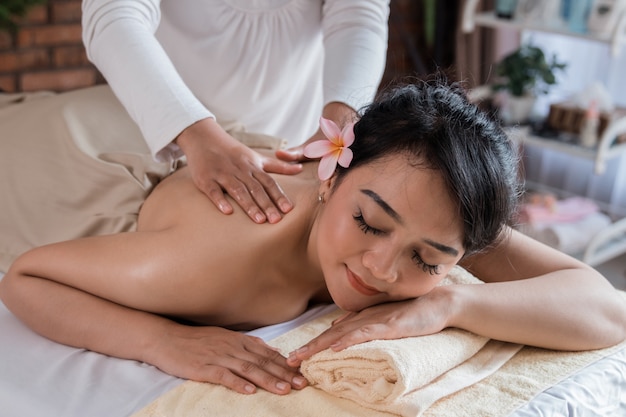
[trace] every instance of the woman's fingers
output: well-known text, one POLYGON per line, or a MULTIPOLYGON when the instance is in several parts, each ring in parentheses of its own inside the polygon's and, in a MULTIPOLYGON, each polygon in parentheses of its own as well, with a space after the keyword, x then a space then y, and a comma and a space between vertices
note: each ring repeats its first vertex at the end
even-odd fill
POLYGON ((300 389, 306 385, 306 380, 293 368, 287 365, 286 359, 277 351, 254 338, 244 337, 241 349, 233 349, 229 352, 224 352, 214 363, 207 366, 202 372, 205 373, 207 382, 217 383, 242 393, 255 393, 257 387, 276 394, 288 394, 292 388, 300 389))
POLYGON ((329 348, 338 351, 354 345, 377 339, 392 339, 430 334, 441 330, 445 325, 445 316, 434 314, 435 307, 423 300, 427 297, 418 299, 382 304, 367 308, 359 312, 348 313, 335 320, 330 328, 303 346, 290 353, 287 362, 290 366, 300 366, 302 361, 311 357, 315 354, 329 348))
POLYGON ((296 368, 292 367, 287 363, 287 359, 281 355, 279 351, 264 343, 260 338, 245 346, 247 350, 253 357, 246 357, 247 362, 242 368, 242 376, 255 374, 253 380, 257 380, 256 370, 261 370, 264 374, 268 374, 274 377, 268 380, 262 379, 262 384, 258 385, 270 391, 275 392, 264 385, 273 386, 282 392, 285 388, 283 383, 286 383, 292 387, 298 389, 303 388, 307 383, 306 379, 298 372, 296 368))
POLYGON ((338 351, 350 346, 372 340, 383 338, 386 326, 376 323, 364 323, 359 320, 354 320, 347 317, 338 322, 336 320, 330 328, 298 349, 290 353, 287 362, 290 366, 299 366, 303 360, 307 359, 317 353, 329 348, 333 350, 338 351))
POLYGON ((222 385, 241 393, 255 393, 258 387, 277 394, 288 394, 292 388, 299 389, 306 386, 306 381, 295 368, 289 366, 284 356, 278 351, 265 343, 260 339, 217 327, 195 327, 176 325, 175 330, 166 340, 163 348, 159 350, 160 358, 156 363, 163 371, 183 378, 222 385))

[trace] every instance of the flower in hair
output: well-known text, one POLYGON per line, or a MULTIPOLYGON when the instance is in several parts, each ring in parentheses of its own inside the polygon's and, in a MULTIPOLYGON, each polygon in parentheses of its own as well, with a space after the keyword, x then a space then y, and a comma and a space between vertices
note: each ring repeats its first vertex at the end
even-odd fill
POLYGON ((320 127, 327 139, 313 142, 307 145, 304 149, 304 155, 309 158, 321 158, 318 169, 318 175, 321 180, 326 180, 330 178, 336 169, 337 163, 346 169, 349 166, 353 157, 353 153, 350 147, 354 141, 353 122, 346 124, 341 131, 333 121, 320 117, 320 127))

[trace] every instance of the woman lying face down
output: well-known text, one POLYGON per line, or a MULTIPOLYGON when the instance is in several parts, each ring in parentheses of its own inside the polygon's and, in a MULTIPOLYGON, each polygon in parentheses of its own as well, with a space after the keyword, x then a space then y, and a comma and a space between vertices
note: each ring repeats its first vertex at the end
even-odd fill
POLYGON ((280 395, 307 384, 297 371, 300 361, 325 348, 339 349, 375 338, 396 338, 429 334, 455 326, 491 338, 557 349, 593 349, 617 343, 625 338, 626 309, 609 283, 592 269, 571 258, 519 234, 506 227, 514 211, 518 189, 515 154, 504 132, 466 100, 458 89, 434 80, 393 89, 367 108, 353 129, 354 141, 340 159, 343 166, 328 166, 329 157, 322 158, 322 180, 317 178, 317 164, 311 163, 300 176, 275 176, 295 206, 278 224, 253 224, 241 210, 226 217, 194 186, 185 167, 162 181, 143 204, 136 232, 90 237, 43 246, 27 252, 16 260, 0 284, 0 296, 9 309, 30 327, 52 340, 114 356, 143 361, 179 377, 222 384, 242 393, 253 393, 257 386, 280 395), (313 303, 332 301, 347 312, 340 323, 285 358, 260 340, 235 331, 293 319, 313 303), (436 286, 458 262, 487 283, 483 285, 436 286))

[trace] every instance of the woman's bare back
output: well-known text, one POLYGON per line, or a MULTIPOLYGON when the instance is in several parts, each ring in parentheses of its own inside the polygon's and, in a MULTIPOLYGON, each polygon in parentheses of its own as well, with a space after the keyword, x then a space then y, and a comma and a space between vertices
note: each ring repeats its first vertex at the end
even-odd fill
POLYGON ((147 199, 139 215, 138 233, 152 234, 161 242, 159 252, 149 266, 150 275, 146 277, 147 284, 161 288, 161 296, 167 295, 176 302, 163 301, 167 311, 160 312, 196 322, 240 329, 251 328, 291 319, 305 310, 311 300, 321 295, 323 299, 328 299, 321 273, 306 264, 306 247, 311 218, 310 213, 315 204, 316 180, 310 170, 296 177, 280 177, 281 185, 295 204, 295 208, 277 224, 255 224, 238 208, 232 215, 224 215, 193 185, 188 170, 183 168, 161 182, 147 199))

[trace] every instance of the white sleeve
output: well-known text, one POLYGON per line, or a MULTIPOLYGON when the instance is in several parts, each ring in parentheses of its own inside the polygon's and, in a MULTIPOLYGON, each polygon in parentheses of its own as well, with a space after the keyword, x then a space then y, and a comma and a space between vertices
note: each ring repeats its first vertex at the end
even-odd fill
POLYGON ((389 0, 325 0, 323 8, 323 25, 325 56, 324 63, 324 104, 335 101, 343 102, 358 110, 362 106, 368 104, 375 95, 385 69, 388 34, 389 0))
POLYGON ((183 155, 179 147, 171 142, 181 131, 198 120, 213 116, 196 98, 180 77, 167 55, 154 35, 160 21, 160 0, 83 0, 83 39, 89 59, 96 65, 130 115, 140 128, 155 160, 166 161, 183 155))

